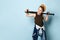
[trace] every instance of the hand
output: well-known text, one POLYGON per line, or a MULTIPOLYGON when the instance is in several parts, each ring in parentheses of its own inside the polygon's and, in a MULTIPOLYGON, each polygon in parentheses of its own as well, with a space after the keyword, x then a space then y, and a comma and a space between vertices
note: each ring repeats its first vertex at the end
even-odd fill
POLYGON ((28 9, 25 10, 26 16, 30 15, 28 13, 28 9))
POLYGON ((47 12, 47 14, 48 16, 50 12, 47 12))

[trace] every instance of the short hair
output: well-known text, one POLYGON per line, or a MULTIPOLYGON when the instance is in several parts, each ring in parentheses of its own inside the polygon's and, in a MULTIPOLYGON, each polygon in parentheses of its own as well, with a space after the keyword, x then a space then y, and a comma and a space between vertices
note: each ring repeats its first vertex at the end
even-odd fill
POLYGON ((41 4, 40 7, 42 8, 43 12, 46 10, 46 5, 45 4, 41 4))

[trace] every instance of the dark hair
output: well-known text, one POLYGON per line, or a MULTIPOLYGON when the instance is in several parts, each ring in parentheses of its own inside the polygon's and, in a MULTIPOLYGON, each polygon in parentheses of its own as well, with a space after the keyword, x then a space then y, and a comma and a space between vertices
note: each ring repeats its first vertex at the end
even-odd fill
POLYGON ((42 9, 44 13, 44 7, 40 6, 42 9))

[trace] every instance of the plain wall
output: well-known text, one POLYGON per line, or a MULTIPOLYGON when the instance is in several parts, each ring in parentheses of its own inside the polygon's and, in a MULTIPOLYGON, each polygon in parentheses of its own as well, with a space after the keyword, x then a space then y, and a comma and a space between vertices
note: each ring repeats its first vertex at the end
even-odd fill
POLYGON ((32 40, 32 36, 34 25, 34 18, 32 17, 26 17, 25 15, 25 11, 24 13, 25 9, 29 8, 29 10, 32 10, 37 11, 38 8, 41 3, 43 3, 47 5, 46 13, 48 11, 49 11, 55 14, 54 16, 49 16, 49 21, 45 23, 46 31, 47 35, 47 39, 50 40, 60 40, 60 4, 59 6, 60 0, 0 0, 0 40, 32 40))

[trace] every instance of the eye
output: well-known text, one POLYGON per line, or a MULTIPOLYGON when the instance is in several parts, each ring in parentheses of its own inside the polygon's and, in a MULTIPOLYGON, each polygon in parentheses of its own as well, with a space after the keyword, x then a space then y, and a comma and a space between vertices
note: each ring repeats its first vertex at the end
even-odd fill
POLYGON ((41 11, 43 10, 38 10, 41 11))

